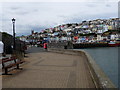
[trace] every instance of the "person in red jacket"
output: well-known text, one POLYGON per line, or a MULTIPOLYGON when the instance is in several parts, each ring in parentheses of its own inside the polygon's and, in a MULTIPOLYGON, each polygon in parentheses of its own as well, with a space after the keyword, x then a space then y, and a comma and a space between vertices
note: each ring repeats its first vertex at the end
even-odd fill
POLYGON ((47 43, 45 41, 44 45, 44 49, 47 50, 47 43))

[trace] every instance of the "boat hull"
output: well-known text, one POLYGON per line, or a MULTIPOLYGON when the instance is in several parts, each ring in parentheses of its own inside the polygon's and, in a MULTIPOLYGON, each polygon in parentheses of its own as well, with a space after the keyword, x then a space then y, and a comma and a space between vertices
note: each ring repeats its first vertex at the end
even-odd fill
POLYGON ((113 44, 107 44, 111 47, 116 47, 120 46, 120 43, 117 43, 113 44))

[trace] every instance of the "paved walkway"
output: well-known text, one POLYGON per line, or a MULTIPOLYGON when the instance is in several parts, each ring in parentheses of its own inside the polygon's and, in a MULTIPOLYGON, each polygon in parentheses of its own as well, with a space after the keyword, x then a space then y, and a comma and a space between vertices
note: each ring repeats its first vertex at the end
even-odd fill
POLYGON ((10 72, 15 74, 8 76, 3 76, 3 88, 95 88, 95 87, 90 74, 88 70, 88 68, 85 61, 83 57, 75 55, 71 55, 63 54, 48 52, 43 52, 43 50, 38 48, 33 48, 28 51, 31 52, 26 55, 29 57, 25 58, 26 62, 26 63, 22 65, 23 69, 24 70, 20 71, 18 69, 17 73, 16 71, 17 70, 10 72))

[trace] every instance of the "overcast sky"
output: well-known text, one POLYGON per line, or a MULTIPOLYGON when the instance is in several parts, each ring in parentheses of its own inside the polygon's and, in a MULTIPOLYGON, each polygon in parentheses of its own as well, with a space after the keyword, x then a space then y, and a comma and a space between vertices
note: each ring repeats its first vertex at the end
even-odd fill
POLYGON ((49 28, 51 28, 61 24, 70 23, 79 23, 84 20, 91 20, 100 18, 101 19, 115 18, 118 17, 118 0, 96 0, 91 0, 88 2, 85 0, 77 1, 79 0, 74 0, 74 3, 72 0, 68 1, 69 0, 62 0, 64 1, 57 0, 57 2, 55 2, 55 0, 46 0, 43 2, 36 2, 36 0, 33 1, 35 2, 32 2, 32 0, 28 2, 29 1, 23 2, 26 0, 24 0, 21 2, 15 2, 15 0, 13 0, 10 2, 7 1, 9 0, 3 0, 5 1, 0 3, 2 6, 0 9, 3 11, 1 12, 0 13, 0 31, 8 32, 8 33, 12 34, 12 24, 11 19, 14 18, 16 19, 16 34, 19 35, 27 35, 31 33, 31 30, 34 30, 39 32, 44 29, 49 28))

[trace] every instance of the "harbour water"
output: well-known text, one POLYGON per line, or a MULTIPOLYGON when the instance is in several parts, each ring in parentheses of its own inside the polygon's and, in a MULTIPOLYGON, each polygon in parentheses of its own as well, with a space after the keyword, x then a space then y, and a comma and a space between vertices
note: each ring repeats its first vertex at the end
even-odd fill
POLYGON ((81 49, 87 51, 99 66, 110 79, 115 85, 117 88, 120 84, 118 86, 118 65, 119 61, 118 63, 118 58, 119 54, 118 56, 118 51, 120 48, 120 47, 106 47, 102 48, 93 48, 81 49))

